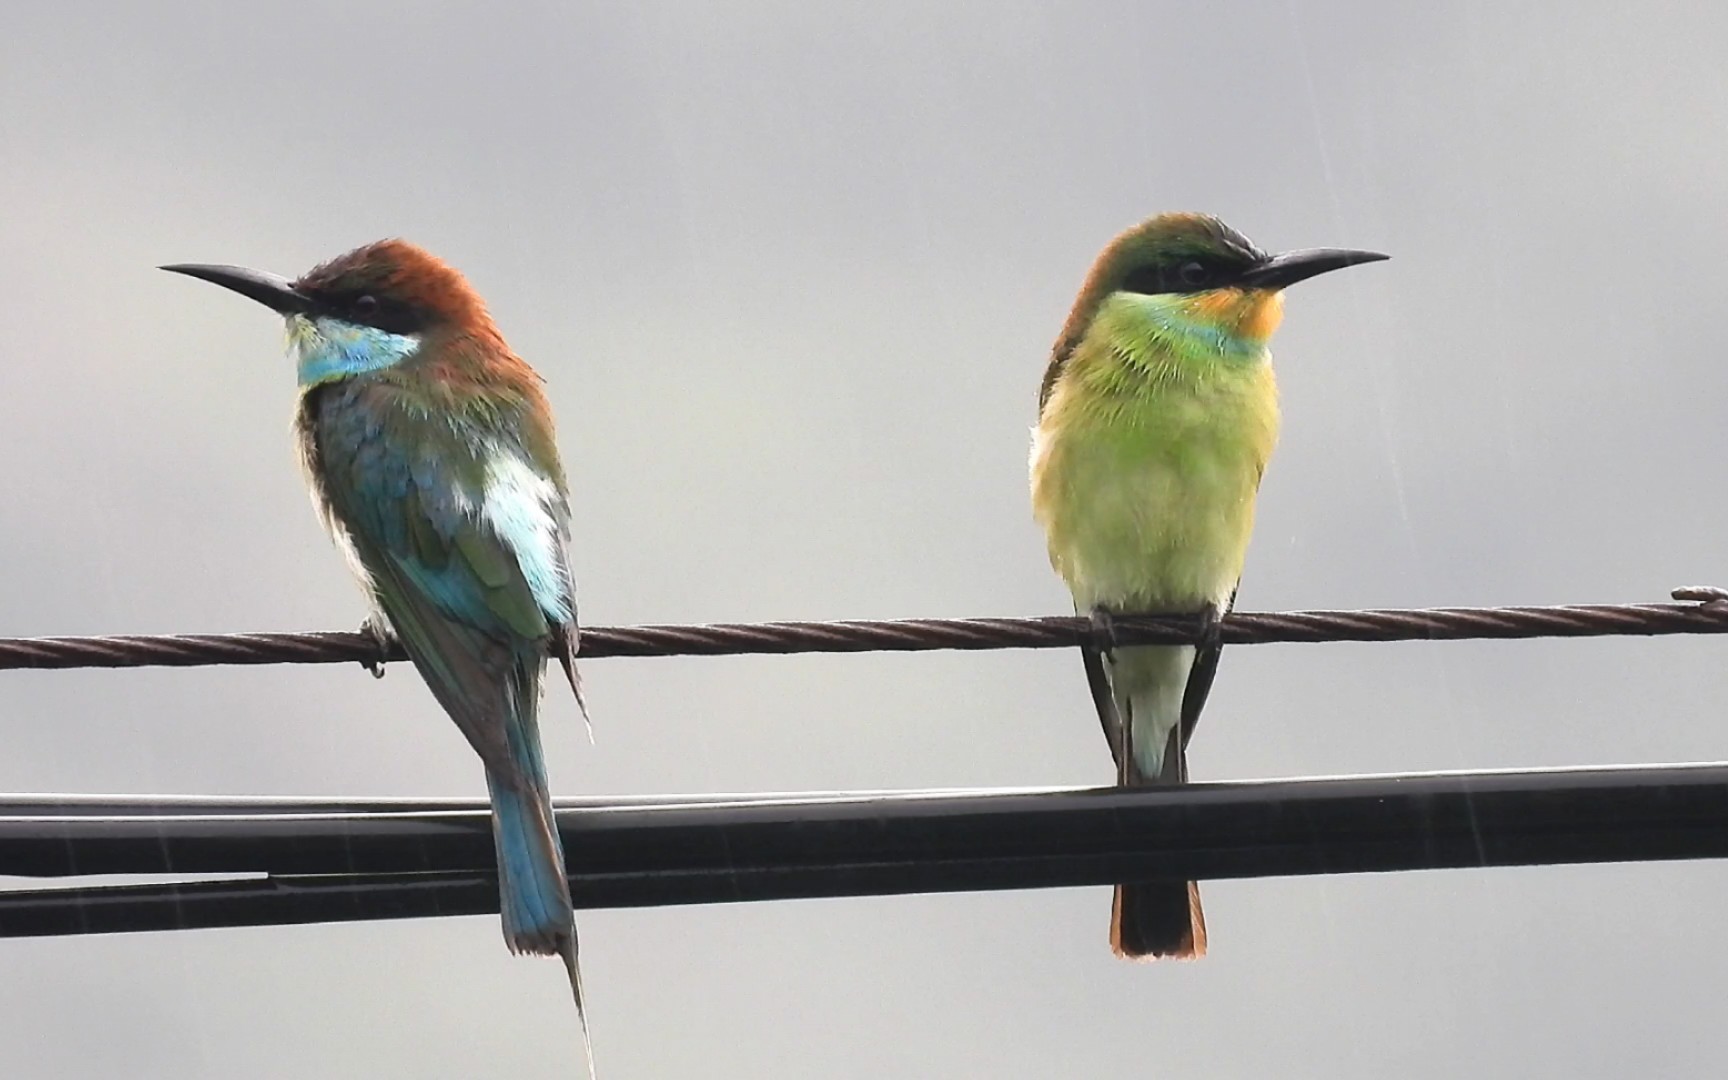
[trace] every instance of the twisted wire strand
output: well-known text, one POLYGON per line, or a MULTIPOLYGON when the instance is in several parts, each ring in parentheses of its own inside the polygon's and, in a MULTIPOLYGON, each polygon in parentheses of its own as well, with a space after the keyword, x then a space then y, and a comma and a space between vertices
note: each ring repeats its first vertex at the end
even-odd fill
MULTIPOLYGON (((965 650, 1191 643, 1201 634, 1198 619, 1187 615, 1115 616, 1105 628, 1083 617, 991 618, 590 627, 581 631, 580 654, 586 658, 965 650)), ((1219 627, 1224 644, 1526 639, 1548 637, 1640 636, 1728 633, 1728 590, 1698 585, 1673 590, 1674 603, 1532 607, 1330 610, 1231 613, 1219 627)), ((0 669, 59 669, 337 663, 358 663, 370 667, 407 658, 400 645, 360 632, 277 633, 0 638, 0 669)))

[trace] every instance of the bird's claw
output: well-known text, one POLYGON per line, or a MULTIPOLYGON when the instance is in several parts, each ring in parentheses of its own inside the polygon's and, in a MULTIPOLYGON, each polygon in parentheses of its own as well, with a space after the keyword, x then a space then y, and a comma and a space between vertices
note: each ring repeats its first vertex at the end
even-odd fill
POLYGON ((390 658, 396 641, 389 631, 377 624, 371 617, 361 624, 359 633, 370 639, 376 649, 376 655, 360 661, 361 665, 376 679, 382 679, 385 675, 385 665, 390 658))
POLYGON ((1094 607, 1087 613, 1090 626, 1090 644, 1102 654, 1109 655, 1120 647, 1113 615, 1106 608, 1094 607))
POLYGON ((1218 604, 1209 604, 1198 613, 1198 646, 1203 651, 1219 648, 1222 644, 1222 620, 1224 612, 1218 604))

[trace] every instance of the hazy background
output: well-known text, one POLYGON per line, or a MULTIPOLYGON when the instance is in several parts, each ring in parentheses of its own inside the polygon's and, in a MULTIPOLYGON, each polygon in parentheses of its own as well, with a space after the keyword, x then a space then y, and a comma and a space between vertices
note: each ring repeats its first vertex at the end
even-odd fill
MULTIPOLYGON (((1068 610, 1026 506, 1025 459, 1041 365, 1090 259, 1115 231, 1159 209, 1209 209, 1271 248, 1334 244, 1387 250, 1395 260, 1298 287, 1276 346, 1287 416, 1240 599, 1244 609, 1659 600, 1676 584, 1728 579, 1723 291, 1728 282, 1728 9, 1719 4, 1432 4, 1418 14, 1377 3, 874 4, 845 14, 800 2, 600 7, 376 3, 51 5, 0 4, 0 635, 351 628, 363 607, 308 508, 288 446, 293 380, 277 323, 256 304, 151 268, 170 261, 236 262, 292 273, 368 240, 398 234, 432 247, 472 277, 516 348, 547 376, 576 497, 583 613, 589 623, 1039 614, 1068 610)), ((1727 1054, 1723 864, 1694 863, 1223 882, 1204 886, 1213 952, 1198 965, 1125 966, 1107 953, 1105 888, 586 913, 580 923, 602 1077, 834 1077, 1704 1075, 1727 1054)), ((559 965, 509 958, 492 916, 443 921, 0 942, 0 1069, 19 1077, 571 1076, 580 1066, 559 965)), ((556 693, 545 725, 556 790, 570 794, 1103 783, 1112 771, 1072 653, 590 661, 595 748, 556 693)), ((1713 759, 1728 757, 1720 640, 1233 648, 1191 756, 1198 779, 1713 759)), ((0 674, 0 791, 480 795, 481 770, 407 667, 380 682, 346 667, 0 674)))

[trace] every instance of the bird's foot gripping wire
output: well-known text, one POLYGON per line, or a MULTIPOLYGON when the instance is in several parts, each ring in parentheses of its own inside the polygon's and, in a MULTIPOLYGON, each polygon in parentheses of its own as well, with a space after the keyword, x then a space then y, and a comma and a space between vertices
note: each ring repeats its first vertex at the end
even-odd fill
POLYGON ((1197 643, 1199 651, 1204 652, 1220 648, 1222 644, 1222 620, 1225 613, 1224 608, 1217 604, 1209 604, 1198 613, 1198 639, 1197 643))
MULTIPOLYGON (((1117 624, 1112 613, 1105 608, 1097 607, 1088 610, 1089 632, 1085 646, 1107 656, 1121 646, 1117 624)), ((1222 647, 1222 621, 1227 609, 1219 604, 1210 604, 1196 613, 1197 627, 1197 646, 1203 651, 1222 647)), ((1714 590, 1721 595, 1708 598, 1728 600, 1728 590, 1714 590)), ((1695 599, 1699 597, 1681 597, 1677 589, 1675 599, 1695 599)))
POLYGON ((359 662, 376 679, 382 679, 385 674, 385 666, 397 645, 395 637, 374 619, 369 617, 360 627, 359 633, 368 638, 376 648, 376 654, 359 662))
POLYGON ((1090 638, 1088 645, 1100 654, 1109 655, 1120 646, 1114 618, 1111 612, 1101 607, 1093 607, 1087 614, 1090 625, 1090 638))

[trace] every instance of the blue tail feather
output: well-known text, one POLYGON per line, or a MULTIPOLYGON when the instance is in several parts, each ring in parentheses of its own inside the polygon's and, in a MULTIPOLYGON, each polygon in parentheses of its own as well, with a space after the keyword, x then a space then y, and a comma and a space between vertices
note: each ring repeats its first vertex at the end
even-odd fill
POLYGON ((487 770, 492 804, 504 933, 511 950, 546 955, 561 954, 574 933, 572 908, 561 845, 556 831, 537 723, 538 671, 530 668, 507 695, 506 724, 509 747, 521 788, 487 770))
POLYGON ((504 934, 512 951, 555 955, 572 932, 572 909, 560 846, 555 833, 546 836, 551 813, 544 789, 537 793, 514 791, 489 774, 504 934))
POLYGON ((564 962, 578 1015, 589 1076, 595 1075, 578 965, 573 907, 545 769, 536 716, 543 664, 538 655, 524 658, 506 689, 504 719, 514 777, 503 777, 488 768, 487 779, 491 798, 503 931, 512 952, 559 956, 564 962))

